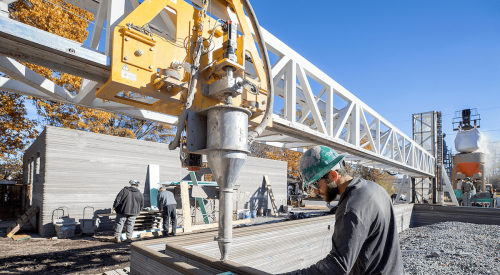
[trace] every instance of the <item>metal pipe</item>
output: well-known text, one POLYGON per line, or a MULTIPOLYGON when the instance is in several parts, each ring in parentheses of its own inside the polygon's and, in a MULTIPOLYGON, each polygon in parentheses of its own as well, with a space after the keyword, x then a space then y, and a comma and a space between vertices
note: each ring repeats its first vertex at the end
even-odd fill
POLYGON ((195 49, 195 54, 193 66, 191 67, 189 87, 188 88, 188 95, 186 101, 185 107, 178 119, 178 122, 176 126, 177 131, 173 141, 169 145, 169 150, 175 150, 179 145, 181 137, 181 133, 182 133, 185 127, 189 109, 191 108, 192 103, 195 94, 194 90, 197 84, 199 73, 199 63, 200 57, 204 47, 202 43, 203 40, 201 35, 198 40, 197 45, 195 49))
POLYGON ((210 107, 206 109, 207 115, 207 160, 220 190, 219 197, 219 223, 217 240, 219 247, 222 261, 228 260, 229 253, 232 241, 232 223, 233 201, 233 194, 236 181, 246 161, 248 152, 247 140, 248 128, 248 118, 251 112, 244 108, 227 105, 210 107))

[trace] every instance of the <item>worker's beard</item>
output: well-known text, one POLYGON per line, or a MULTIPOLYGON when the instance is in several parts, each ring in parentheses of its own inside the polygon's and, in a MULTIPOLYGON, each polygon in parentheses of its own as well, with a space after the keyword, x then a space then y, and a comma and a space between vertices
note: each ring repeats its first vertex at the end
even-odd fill
POLYGON ((327 178, 326 181, 326 194, 322 194, 324 199, 327 203, 329 203, 335 199, 339 193, 338 186, 338 185, 334 183, 334 182, 327 178))

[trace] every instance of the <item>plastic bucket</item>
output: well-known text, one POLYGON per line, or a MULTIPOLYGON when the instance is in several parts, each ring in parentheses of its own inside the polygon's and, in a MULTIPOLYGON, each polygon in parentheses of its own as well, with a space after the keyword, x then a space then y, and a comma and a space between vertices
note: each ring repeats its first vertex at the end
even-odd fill
POLYGON ((244 210, 244 218, 246 219, 250 218, 250 210, 244 210))
POLYGON ((263 216, 263 209, 258 209, 257 212, 258 217, 259 216, 263 216))
POLYGON ((237 212, 237 216, 238 220, 244 219, 245 217, 245 210, 238 210, 237 212))
POLYGON ((251 218, 256 218, 257 216, 257 210, 252 210, 251 213, 251 218))
POLYGON ((71 218, 62 218, 64 219, 59 219, 54 222, 53 224, 54 224, 57 236, 60 239, 69 238, 74 236, 75 229, 77 223, 71 218))

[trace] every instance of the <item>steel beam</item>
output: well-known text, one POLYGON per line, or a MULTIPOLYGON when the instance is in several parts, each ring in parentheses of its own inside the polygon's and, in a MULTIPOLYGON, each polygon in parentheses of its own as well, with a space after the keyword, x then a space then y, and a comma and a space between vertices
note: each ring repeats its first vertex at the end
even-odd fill
POLYGON ((279 133, 294 137, 314 144, 322 144, 333 148, 340 151, 346 152, 352 155, 361 157, 365 159, 373 161, 377 163, 384 164, 395 168, 399 170, 399 172, 417 177, 425 176, 430 177, 434 177, 433 171, 424 171, 397 161, 393 159, 381 156, 373 152, 360 148, 342 140, 333 138, 324 134, 313 133, 315 132, 309 128, 299 124, 288 121, 275 115, 273 118, 273 123, 272 130, 273 130, 279 133))
MULTIPOLYGON (((284 118, 275 116, 274 123, 262 136, 262 142, 282 148, 301 151, 303 149, 290 147, 319 144, 328 145, 342 152, 347 152, 359 159, 368 160, 371 167, 386 167, 390 171, 405 172, 418 177, 434 177, 435 159, 421 146, 395 127, 367 105, 300 55, 267 31, 262 29, 268 49, 279 57, 272 70, 276 95, 285 99, 284 118), (298 107, 302 108, 304 117, 311 113, 315 122, 312 127, 296 121, 296 111, 298 107), (324 87, 322 91, 312 91, 308 78, 313 79, 324 87), (364 148, 369 144, 373 147, 371 151, 364 148), (368 140, 364 142, 359 141, 367 136, 368 140), (326 100, 321 99, 326 92, 326 100), (334 103, 338 106, 340 110, 334 107, 334 103), (296 82, 297 76, 301 85, 296 82)), ((143 119, 149 119, 175 125, 177 118, 143 110, 129 106, 95 99, 95 89, 108 80, 110 73, 110 60, 106 54, 86 47, 78 43, 7 18, 0 18, 0 54, 85 78, 79 94, 75 96, 51 82, 47 82, 35 74, 18 66, 0 66, 0 70, 17 80, 0 79, 0 88, 18 93, 36 96, 43 98, 132 116, 143 119)), ((107 30, 111 30, 117 21, 139 5, 137 0, 104 0, 100 1, 88 0, 69 0, 68 2, 96 14, 95 32, 92 36, 91 47, 97 48, 105 20, 107 23, 107 30)), ((171 32, 175 27, 163 10, 153 21, 171 32)), ((224 4, 213 2, 211 13, 216 16, 225 20, 230 19, 224 4)), ((105 47, 110 54, 111 38, 107 34, 105 47)), ((194 4, 202 0, 193 0, 194 4)))
POLYGON ((5 55, 15 59, 24 61, 85 78, 100 82, 106 82, 110 75, 110 61, 108 57, 100 52, 86 47, 81 44, 8 18, 0 17, 0 55, 5 55))

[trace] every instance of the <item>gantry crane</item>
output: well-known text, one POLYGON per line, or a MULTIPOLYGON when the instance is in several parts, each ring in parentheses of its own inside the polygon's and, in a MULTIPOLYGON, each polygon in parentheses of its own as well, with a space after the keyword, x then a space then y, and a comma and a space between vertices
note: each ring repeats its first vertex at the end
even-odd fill
MULTIPOLYGON (((179 0, 157 0, 141 2, 132 1, 137 6, 110 31, 112 46, 107 50, 111 59, 111 73, 103 85, 98 88, 96 96, 104 100, 137 107, 143 109, 179 117, 176 136, 169 146, 171 150, 181 147, 182 160, 189 170, 199 170, 201 166, 201 154, 205 155, 220 190, 219 201, 219 231, 217 239, 222 259, 227 261, 232 240, 233 189, 240 172, 246 161, 249 143, 253 142, 272 121, 273 89, 270 65, 266 48, 255 14, 248 0, 211 1, 210 5, 226 12, 225 19, 212 19, 208 12, 209 0, 202 0, 199 5, 179 0), (151 22, 160 14, 167 17, 173 28, 167 31, 151 22), (245 62, 253 64, 252 74, 246 74, 245 62), (254 126, 248 134, 249 123, 254 126)), ((43 65, 58 69, 58 61, 51 64, 44 61, 43 65)))
POLYGON ((173 149, 181 146, 186 166, 193 170, 199 169, 201 165, 201 154, 205 154, 221 192, 219 198, 219 233, 217 238, 222 260, 227 260, 232 240, 233 188, 248 155, 248 143, 253 141, 271 121, 272 99, 271 71, 266 49, 257 20, 248 0, 219 1, 227 10, 230 20, 216 20, 213 26, 209 26, 207 12, 208 0, 202 1, 202 6, 197 7, 182 1, 158 0, 143 2, 113 29, 111 77, 97 92, 97 97, 179 117, 176 137, 168 148, 173 149), (150 23, 157 14, 166 8, 176 28, 175 37, 150 23), (255 67, 257 78, 253 79, 245 75, 245 62, 248 58, 255 67), (156 100, 153 104, 134 98, 121 96, 126 90, 145 98, 156 100), (258 125, 248 136, 248 121, 258 125), (255 26, 256 42, 252 36, 251 25, 255 26), (244 9, 253 23, 247 23, 244 9), (181 144, 181 134, 185 130, 186 135, 181 144), (260 47, 261 61, 256 44, 260 47))
MULTIPOLYGON (((178 132, 169 148, 181 147, 182 162, 191 170, 197 170, 201 163, 201 155, 206 155, 213 174, 221 190, 218 240, 222 260, 227 260, 232 238, 232 188, 245 162, 248 151, 248 144, 258 137, 258 141, 290 149, 319 144, 326 145, 349 154, 346 161, 394 172, 402 172, 414 177, 434 177, 435 159, 423 148, 338 83, 267 31, 261 30, 248 0, 148 0, 144 1, 134 0, 65 0, 70 3, 90 11, 97 16, 89 48, 58 36, 0 16, 0 70, 14 79, 0 77, 0 89, 61 102, 88 107, 161 122, 177 126, 178 132), (78 95, 73 95, 15 61, 20 60, 83 77, 82 88, 78 95), (284 98, 283 116, 272 115, 274 88, 277 96, 284 98), (105 52, 96 51, 104 25, 107 23, 105 52), (278 58, 271 71, 265 43, 278 58), (309 76, 324 87, 316 94, 309 83, 309 76), (347 104, 339 109, 334 107, 334 97, 347 104), (314 119, 314 125, 305 125, 304 120, 310 114, 314 119), (300 120, 296 116, 299 106, 305 115, 300 120)), ((12 0, 0 1, 0 11, 5 3, 12 0)))

